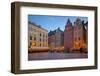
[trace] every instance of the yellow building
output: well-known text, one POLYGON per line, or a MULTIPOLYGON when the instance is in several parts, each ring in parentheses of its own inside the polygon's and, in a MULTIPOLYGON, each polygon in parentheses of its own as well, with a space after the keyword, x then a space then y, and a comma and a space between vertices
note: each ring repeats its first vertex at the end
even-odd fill
POLYGON ((28 22, 28 45, 29 51, 31 48, 31 51, 44 51, 48 49, 48 31, 40 26, 35 24, 36 23, 28 22))

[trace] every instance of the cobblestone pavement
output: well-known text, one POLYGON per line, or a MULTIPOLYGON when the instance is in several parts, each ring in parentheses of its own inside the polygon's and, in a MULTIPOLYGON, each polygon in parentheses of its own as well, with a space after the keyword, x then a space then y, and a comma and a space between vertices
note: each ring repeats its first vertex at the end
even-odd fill
POLYGON ((75 59, 84 58, 88 58, 88 54, 86 53, 65 53, 61 52, 63 53, 53 52, 54 53, 48 52, 41 52, 39 53, 29 53, 28 56, 28 60, 44 60, 57 59, 75 59))

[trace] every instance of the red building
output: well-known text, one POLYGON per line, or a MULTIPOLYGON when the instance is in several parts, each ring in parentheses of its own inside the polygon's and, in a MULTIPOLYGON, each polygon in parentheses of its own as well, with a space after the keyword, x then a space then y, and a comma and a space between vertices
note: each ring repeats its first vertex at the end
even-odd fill
POLYGON ((73 27, 71 22, 70 19, 68 19, 66 25, 65 24, 64 37, 64 50, 67 52, 71 51, 71 50, 73 47, 73 27))
POLYGON ((87 36, 88 32, 87 34, 88 29, 87 26, 88 26, 88 22, 84 23, 85 22, 80 20, 82 19, 78 18, 77 18, 74 23, 74 24, 73 26, 71 22, 68 18, 66 25, 65 24, 64 37, 64 50, 67 52, 73 52, 78 51, 83 52, 87 52, 87 40, 88 40, 87 36))

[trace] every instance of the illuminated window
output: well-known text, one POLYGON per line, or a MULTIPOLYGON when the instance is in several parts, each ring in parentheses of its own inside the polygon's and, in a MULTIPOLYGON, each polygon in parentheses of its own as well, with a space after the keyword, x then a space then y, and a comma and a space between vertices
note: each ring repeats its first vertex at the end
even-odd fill
POLYGON ((32 46, 36 46, 36 43, 34 42, 33 41, 32 46))
POLYGON ((41 47, 41 42, 40 45, 41 47))

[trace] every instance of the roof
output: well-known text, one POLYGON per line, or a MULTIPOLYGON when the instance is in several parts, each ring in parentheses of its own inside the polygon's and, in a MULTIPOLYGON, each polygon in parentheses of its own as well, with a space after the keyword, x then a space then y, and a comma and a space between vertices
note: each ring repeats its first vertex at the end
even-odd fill
POLYGON ((56 35, 55 34, 57 31, 64 32, 58 27, 59 28, 53 31, 50 31, 48 34, 48 36, 56 35))
POLYGON ((49 31, 43 28, 39 25, 38 25, 33 22, 28 21, 28 24, 30 24, 37 27, 46 31, 49 31))
POLYGON ((51 30, 48 34, 48 36, 51 36, 55 34, 56 32, 56 30, 52 31, 51 30))
POLYGON ((72 23, 68 17, 66 24, 65 23, 65 27, 70 27, 68 26, 73 27, 72 24, 72 23))

